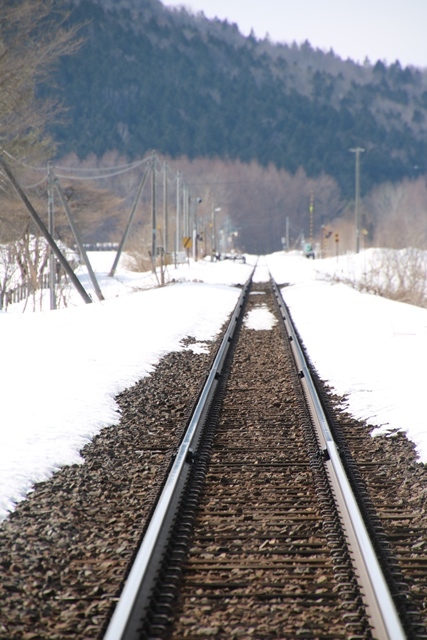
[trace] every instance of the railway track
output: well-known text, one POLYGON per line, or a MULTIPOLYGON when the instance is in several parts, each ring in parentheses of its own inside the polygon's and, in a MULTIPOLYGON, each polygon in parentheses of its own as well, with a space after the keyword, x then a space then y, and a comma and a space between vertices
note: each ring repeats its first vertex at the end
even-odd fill
POLYGON ((385 638, 426 637, 419 610, 414 603, 357 468, 336 423, 330 427, 315 383, 276 285, 262 283, 244 292, 208 378, 212 388, 203 392, 180 448, 121 598, 106 633, 105 640, 148 638, 385 638), (249 320, 258 314, 272 326, 258 331, 242 323, 243 309, 249 320), (336 431, 344 455, 340 455, 332 431, 336 431), (362 511, 368 527, 358 519, 362 511))
POLYGON ((0 527, 0 640, 63 640, 67 638, 180 638, 284 638, 347 638, 402 637, 421 639, 427 638, 427 466, 417 463, 412 444, 400 432, 372 439, 368 427, 346 414, 340 401, 322 383, 310 364, 302 364, 296 350, 297 336, 289 336, 287 314, 269 283, 254 284, 248 296, 242 323, 234 317, 224 339, 230 346, 230 355, 191 352, 192 336, 183 341, 184 351, 167 355, 151 375, 118 396, 122 416, 120 423, 102 431, 82 452, 84 464, 61 468, 50 480, 40 483, 0 527), (378 631, 369 586, 361 585, 355 550, 348 547, 343 518, 336 513, 335 490, 329 486, 335 446, 353 489, 400 623, 378 631), (171 535, 165 535, 167 557, 159 570, 156 566, 163 552, 155 551, 130 636, 113 626, 124 601, 130 611, 128 591, 139 541, 143 549, 167 472, 177 461, 181 444, 188 446, 182 460, 190 490, 178 498, 179 514, 167 517, 181 526, 171 535), (210 418, 198 404, 204 435, 195 424, 194 439, 184 435, 195 414, 191 410, 203 397, 201 377, 211 380, 215 398, 209 398, 210 418), (324 417, 316 418, 317 407, 307 400, 303 391, 310 378, 320 395, 324 417), (250 322, 259 314, 272 322, 255 331, 250 322), (329 429, 335 444, 329 447, 329 429))

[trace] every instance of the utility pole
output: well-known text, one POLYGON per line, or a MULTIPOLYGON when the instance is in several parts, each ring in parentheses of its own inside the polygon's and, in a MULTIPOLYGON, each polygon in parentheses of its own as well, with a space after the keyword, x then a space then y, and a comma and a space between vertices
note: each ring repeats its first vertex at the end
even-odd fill
POLYGON ((184 184, 183 187, 183 202, 184 206, 183 217, 184 218, 183 223, 183 235, 187 237, 189 234, 189 197, 188 188, 186 184, 184 184))
POLYGON ((61 185, 59 179, 55 178, 54 182, 73 234, 81 257, 85 264, 91 281, 97 296, 100 301, 104 301, 104 298, 89 260, 81 238, 74 221, 72 214, 61 185))
POLYGON ((1 152, 0 153, 0 166, 8 178, 30 215, 32 219, 38 227, 57 258, 59 262, 81 296, 86 303, 92 303, 92 299, 85 290, 67 260, 58 247, 48 229, 39 216, 25 194, 23 190, 10 169, 1 152))
MULTIPOLYGON (((48 188, 47 186, 48 198, 48 229, 51 236, 54 237, 54 184, 52 163, 49 160, 47 167, 47 180, 48 188)), ((51 247, 49 247, 49 277, 50 299, 50 310, 56 310, 56 262, 54 254, 51 247)))
POLYGON ((180 175, 179 171, 177 171, 176 184, 177 184, 176 189, 176 239, 175 252, 176 252, 175 259, 176 263, 178 251, 180 250, 180 219, 181 211, 180 213, 181 206, 180 175))
POLYGON ((156 166, 156 156, 153 150, 151 163, 152 171, 152 239, 151 252, 152 258, 153 268, 155 268, 156 259, 157 243, 157 236, 156 238, 157 231, 156 224, 157 226, 156 215, 156 182, 155 178, 156 166))
POLYGON ((138 204, 141 197, 144 186, 148 176, 149 171, 148 167, 147 167, 140 182, 135 200, 134 201, 129 217, 125 230, 118 248, 113 265, 109 273, 109 277, 113 277, 119 262, 121 255, 123 249, 127 239, 130 232, 133 221, 138 204))
POLYGON ((217 213, 221 212, 221 207, 212 207, 212 224, 211 247, 211 261, 215 256, 215 259, 218 252, 217 237, 216 212, 217 213))
MULTIPOLYGON (((192 246, 193 250, 193 258, 196 262, 198 259, 198 240, 199 234, 197 209, 202 200, 199 196, 194 201, 192 225, 193 227, 193 242, 192 246)), ((190 205, 191 207, 191 200, 190 205)))
POLYGON ((313 241, 314 231, 314 196, 313 191, 311 191, 310 196, 310 203, 309 207, 310 219, 310 244, 312 249, 313 249, 313 245, 314 239, 313 241))
POLYGON ((166 255, 168 248, 168 201, 167 178, 167 171, 168 167, 166 162, 164 162, 163 171, 163 216, 164 220, 163 227, 164 225, 163 234, 163 239, 164 251, 166 255))
POLYGON ((359 209, 360 187, 360 154, 366 150, 360 147, 355 148, 351 148, 350 151, 356 154, 355 157, 355 217, 356 239, 356 253, 359 253, 360 243, 360 232, 359 209))

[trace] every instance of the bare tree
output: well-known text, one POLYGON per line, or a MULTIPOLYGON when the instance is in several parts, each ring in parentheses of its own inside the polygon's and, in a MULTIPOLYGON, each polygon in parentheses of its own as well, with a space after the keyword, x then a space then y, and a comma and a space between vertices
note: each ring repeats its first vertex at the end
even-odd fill
POLYGON ((406 180, 396 184, 386 183, 375 188, 367 198, 366 206, 372 214, 375 224, 376 230, 374 239, 377 245, 397 249, 409 247, 421 248, 425 249, 427 245, 427 237, 425 221, 427 214, 427 187, 423 178, 413 181, 406 180))
POLYGON ((0 139, 2 148, 13 155, 27 158, 36 155, 49 155, 52 149, 52 143, 44 136, 45 124, 59 106, 37 96, 37 85, 48 80, 54 64, 60 56, 73 53, 79 45, 76 28, 65 28, 66 17, 63 11, 58 11, 58 3, 53 0, 2 0, 0 8, 0 139))
POLYGON ((11 301, 8 297, 9 293, 13 287, 15 277, 18 267, 16 257, 16 247, 14 243, 9 243, 5 245, 0 245, 0 310, 7 308, 9 302, 11 301))

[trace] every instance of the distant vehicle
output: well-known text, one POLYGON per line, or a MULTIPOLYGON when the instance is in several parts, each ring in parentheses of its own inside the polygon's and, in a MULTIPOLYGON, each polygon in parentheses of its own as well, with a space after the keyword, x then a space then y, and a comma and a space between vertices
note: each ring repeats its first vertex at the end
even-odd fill
POLYGON ((306 243, 304 246, 304 253, 307 258, 311 258, 314 259, 315 257, 315 253, 311 244, 310 243, 306 243))
POLYGON ((231 260, 242 263, 246 263, 246 259, 244 255, 235 253, 229 253, 225 254, 220 254, 219 259, 222 260, 231 260))

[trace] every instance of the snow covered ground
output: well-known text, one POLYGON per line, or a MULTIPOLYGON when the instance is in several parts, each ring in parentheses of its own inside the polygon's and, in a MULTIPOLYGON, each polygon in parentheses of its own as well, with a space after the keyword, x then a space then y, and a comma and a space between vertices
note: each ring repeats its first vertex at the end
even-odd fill
MULTIPOLYGON (((75 292, 67 309, 23 314, 19 305, 12 305, 7 312, 0 312, 1 358, 0 376, 2 427, 0 431, 0 519, 4 518, 31 490, 33 483, 47 479, 62 465, 82 462, 79 451, 103 427, 117 423, 120 418, 114 396, 151 372, 165 353, 183 349, 182 339, 189 335, 197 339, 192 349, 205 349, 204 342, 216 336, 237 301, 239 292, 235 285, 245 282, 257 262, 255 280, 268 280, 269 269, 278 283, 290 285, 283 288, 284 297, 318 372, 339 394, 347 396, 350 413, 376 426, 377 433, 402 429, 416 445, 420 460, 427 463, 427 430, 423 410, 423 358, 427 345, 427 310, 358 292, 351 287, 324 279, 337 272, 353 274, 365 267, 370 253, 323 260, 308 260, 298 253, 279 253, 260 258, 247 256, 246 265, 229 260, 218 262, 201 261, 167 268, 166 279, 169 285, 158 289, 153 273, 139 274, 128 271, 121 262, 114 278, 107 277, 114 259, 114 253, 101 252, 88 254, 106 300, 86 305, 75 292)), ((250 327, 269 329, 271 320, 261 311, 247 319, 250 327)), ((92 285, 82 268, 78 277, 90 293, 92 285)))

